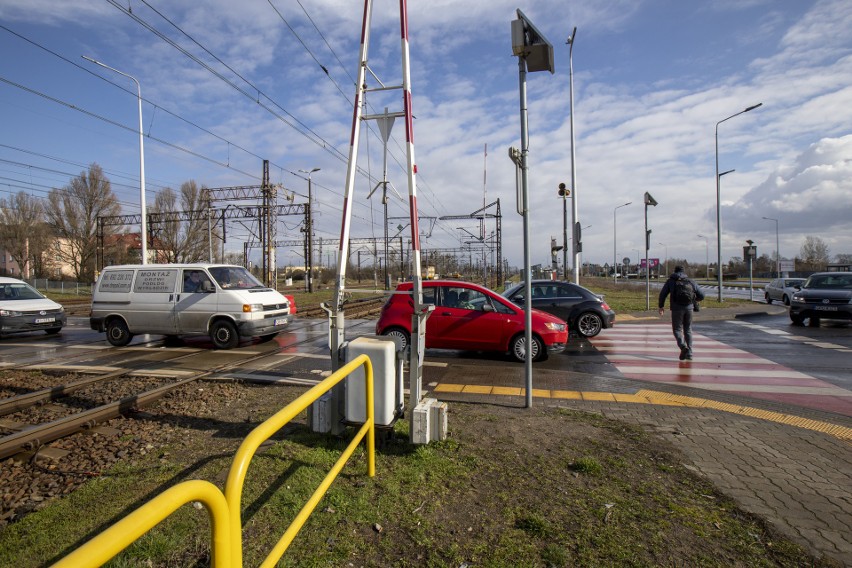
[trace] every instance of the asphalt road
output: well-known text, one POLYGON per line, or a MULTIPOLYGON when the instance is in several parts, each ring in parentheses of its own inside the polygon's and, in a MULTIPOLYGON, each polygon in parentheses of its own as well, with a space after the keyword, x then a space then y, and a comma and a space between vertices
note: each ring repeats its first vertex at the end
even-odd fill
MULTIPOLYGON (((533 373, 547 377, 548 388, 569 390, 581 378, 589 389, 607 391, 607 379, 629 379, 649 384, 676 385, 752 397, 795 406, 852 416, 852 374, 849 363, 852 352, 852 324, 824 321, 819 327, 793 326, 782 308, 774 306, 767 313, 759 312, 744 316, 695 322, 695 359, 687 364, 677 361, 677 351, 667 319, 650 314, 627 323, 620 323, 590 340, 573 338, 565 352, 553 355, 546 361, 534 364, 533 373)), ((451 382, 495 383, 502 385, 524 386, 524 366, 501 354, 431 350, 426 351, 424 382, 451 382)), ((42 346, 48 351, 60 346, 73 346, 77 351, 88 346, 103 357, 105 348, 110 348, 103 335, 88 329, 88 318, 72 317, 60 336, 51 337, 37 333, 0 338, 0 346, 9 354, 16 349, 42 346)), ((327 370, 327 325, 324 320, 306 320, 296 318, 288 331, 280 335, 278 343, 300 339, 298 351, 306 356, 304 361, 292 360, 289 365, 317 372, 327 370)), ((373 333, 372 322, 347 323, 347 338, 373 333)), ((187 346, 210 348, 203 339, 191 339, 187 346)), ((147 339, 158 340, 158 336, 135 337, 131 346, 147 339)), ((258 347, 244 344, 238 350, 258 347)))

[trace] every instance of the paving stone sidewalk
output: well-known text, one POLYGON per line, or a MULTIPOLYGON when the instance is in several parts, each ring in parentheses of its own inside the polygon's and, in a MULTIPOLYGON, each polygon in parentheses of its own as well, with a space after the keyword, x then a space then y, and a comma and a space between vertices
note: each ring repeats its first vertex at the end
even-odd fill
POLYGON ((566 406, 599 412, 606 417, 640 425, 668 439, 685 454, 697 472, 709 479, 722 491, 739 502, 744 509, 765 518, 786 535, 819 556, 827 556, 843 566, 852 566, 852 445, 819 432, 712 410, 682 407, 571 401, 566 406))
MULTIPOLYGON (((684 453, 689 466, 739 503, 743 509, 763 517, 784 534, 816 555, 833 560, 839 566, 852 566, 852 444, 828 433, 708 408, 575 400, 534 399, 534 404, 551 404, 600 413, 609 418, 639 425, 669 440, 684 453)), ((654 384, 655 389, 779 412, 852 428, 852 418, 808 409, 709 391, 654 384)), ((649 386, 641 381, 578 374, 568 378, 572 389, 587 391, 631 392, 649 386)), ((752 305, 701 311, 701 319, 731 319, 739 315, 760 313, 779 314, 786 308, 756 303, 752 305)), ((494 403, 494 397, 442 392, 436 395, 440 400, 494 403)), ((657 319, 650 311, 626 315, 627 320, 657 319)), ((523 397, 502 397, 502 403, 524 405, 523 397)))

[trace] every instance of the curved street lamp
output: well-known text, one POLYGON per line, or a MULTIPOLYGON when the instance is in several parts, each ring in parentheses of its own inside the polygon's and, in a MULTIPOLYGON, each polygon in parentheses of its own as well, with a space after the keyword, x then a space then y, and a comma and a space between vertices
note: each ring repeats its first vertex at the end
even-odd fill
POLYGON ((699 234, 698 237, 705 239, 706 255, 706 278, 708 281, 710 277, 709 274, 709 237, 699 234))
POLYGON ((140 226, 141 250, 141 264, 147 264, 147 221, 145 188, 143 126, 142 115, 142 108, 141 89, 139 81, 134 77, 87 56, 81 56, 86 60, 124 76, 134 81, 137 87, 138 110, 139 120, 139 142, 140 164, 140 198, 141 220, 140 226))
POLYGON ((658 241, 658 245, 663 246, 665 249, 665 253, 664 272, 667 276, 668 274, 668 269, 667 265, 668 257, 667 245, 663 243, 659 242, 658 241))
POLYGON ((779 229, 779 223, 778 219, 771 218, 765 216, 761 218, 765 220, 775 221, 776 243, 776 278, 781 278, 780 259, 780 252, 779 229))
POLYGON ((572 223, 574 238, 572 246, 573 252, 574 283, 579 285, 579 272, 580 256, 582 249, 582 245, 580 232, 578 208, 575 157, 574 118, 573 65, 573 49, 577 31, 576 25, 571 34, 566 41, 569 46, 569 83, 570 117, 571 153, 571 189, 574 193, 572 199, 572 223))
POLYGON ((716 189, 717 245, 717 254, 718 252, 717 266, 718 301, 722 303, 722 274, 721 229, 720 194, 720 177, 726 173, 730 173, 733 169, 720 175, 719 169, 718 134, 718 128, 720 124, 735 117, 759 107, 762 106, 762 102, 755 105, 750 106, 745 109, 717 122, 715 128, 715 155, 716 189))
POLYGON ((614 281, 617 281, 617 250, 616 213, 618 209, 632 204, 632 202, 628 202, 614 208, 613 215, 613 269, 614 281))

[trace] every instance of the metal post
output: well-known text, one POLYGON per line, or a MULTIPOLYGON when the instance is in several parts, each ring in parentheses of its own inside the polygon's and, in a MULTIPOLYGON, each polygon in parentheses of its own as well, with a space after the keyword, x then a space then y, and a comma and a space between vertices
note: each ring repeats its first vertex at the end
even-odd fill
POLYGON ((709 268, 709 238, 703 235, 698 234, 697 237, 705 239, 705 246, 706 268, 706 279, 708 280, 710 279, 709 268))
POLYGON ((618 209, 632 204, 632 202, 628 202, 614 208, 613 217, 614 220, 613 225, 613 271, 614 281, 617 281, 617 242, 616 219, 616 213, 618 209))
POLYGON ((312 270, 313 269, 312 262, 313 258, 312 239, 312 224, 313 222, 311 209, 312 199, 312 173, 319 171, 321 169, 317 167, 310 170, 306 170, 300 169, 299 171, 308 175, 308 186, 307 233, 307 246, 306 265, 307 271, 306 275, 307 281, 307 292, 313 293, 312 270))
POLYGON ((579 274, 580 256, 582 249, 581 235, 579 225, 575 155, 574 112, 573 71, 573 48, 576 36, 577 29, 575 25, 571 35, 566 42, 569 46, 569 83, 570 117, 571 155, 571 181, 572 201, 572 225, 574 228, 574 237, 572 246, 573 254, 574 283, 579 285, 579 274))
POLYGON ((720 180, 721 176, 735 170, 730 170, 721 174, 719 172, 718 130, 719 125, 724 122, 739 115, 752 110, 761 106, 763 103, 758 103, 728 117, 716 123, 715 132, 715 161, 716 183, 716 211, 717 233, 717 271, 718 301, 723 302, 722 291, 722 273, 721 230, 721 223, 720 180))
POLYGON ((87 56, 81 56, 85 59, 95 64, 115 72, 134 81, 137 87, 139 130, 140 175, 140 203, 141 221, 140 225, 141 255, 141 264, 147 264, 147 220, 145 188, 144 147, 144 139, 142 113, 142 106, 141 89, 139 81, 134 77, 87 56))
POLYGON ((527 102, 526 89, 526 63, 524 57, 519 57, 519 74, 521 141, 520 163, 523 219, 524 267, 525 328, 525 343, 526 347, 525 368, 525 407, 532 408, 532 359, 530 347, 532 343, 531 282, 531 260, 529 214, 528 168, 527 164, 528 146, 527 102))
POLYGON ((770 220, 775 222, 776 242, 776 278, 781 278, 780 259, 780 251, 779 228, 779 223, 778 219, 771 218, 767 217, 761 217, 765 220, 770 220))

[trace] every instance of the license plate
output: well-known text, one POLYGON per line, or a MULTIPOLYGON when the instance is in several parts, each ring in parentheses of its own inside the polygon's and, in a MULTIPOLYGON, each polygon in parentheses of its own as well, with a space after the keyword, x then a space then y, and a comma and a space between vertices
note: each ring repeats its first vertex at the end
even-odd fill
POLYGON ((37 324, 46 323, 51 323, 55 321, 55 318, 51 317, 49 318, 41 318, 35 319, 35 323, 37 324))
POLYGON ((838 307, 834 306, 815 306, 814 309, 820 311, 838 311, 838 307))
POLYGON ((274 324, 275 326, 288 324, 287 323, 287 318, 278 318, 274 320, 274 324))

